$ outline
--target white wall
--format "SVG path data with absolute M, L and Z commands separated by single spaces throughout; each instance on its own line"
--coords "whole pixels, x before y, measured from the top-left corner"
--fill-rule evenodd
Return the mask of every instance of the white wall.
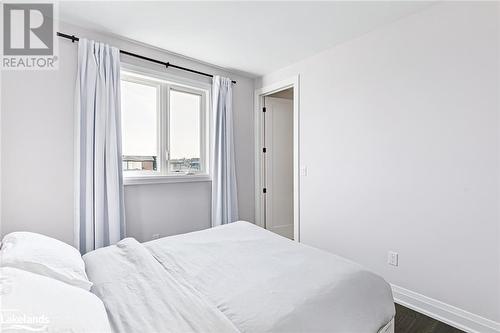
M 21 230 L 40 232 L 73 244 L 74 153 L 73 110 L 74 86 L 76 75 L 77 45 L 65 40 L 60 40 L 59 70 L 50 72 L 34 71 L 2 72 L 1 83 L 1 152 L 2 156 L 1 193 L 2 206 L 1 219 L 1 234 Z M 210 182 L 125 186 L 127 234 L 142 240 L 149 240 L 153 234 L 168 235 L 202 229 L 210 226 Z M 224 72 L 218 68 L 169 54 L 147 46 L 92 32 L 62 23 L 60 28 L 63 32 L 100 40 L 124 49 L 151 57 L 170 61 L 175 64 L 206 72 L 228 76 L 237 81 L 233 93 L 236 155 L 240 218 L 250 221 L 254 220 L 253 149 L 253 80 L 231 73 Z M 205 80 L 205 78 L 170 69 L 169 73 L 198 80 Z M 157 69 L 161 68 L 138 60 L 122 57 L 122 61 L 145 65 Z
M 301 241 L 334 252 L 367 266 L 395 284 L 500 323 L 500 302 L 499 153 L 499 5 L 495 3 L 451 3 L 437 5 L 255 81 L 257 89 L 300 73 L 300 163 L 308 169 L 308 175 L 301 178 Z M 397 269 L 386 264 L 388 250 L 399 251 L 400 265 Z

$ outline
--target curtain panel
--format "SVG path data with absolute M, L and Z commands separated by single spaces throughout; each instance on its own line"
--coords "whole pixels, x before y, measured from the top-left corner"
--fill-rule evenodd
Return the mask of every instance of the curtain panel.
M 75 242 L 82 254 L 97 248 L 113 244 L 125 237 L 125 224 L 123 186 L 121 136 L 120 99 L 120 53 L 118 49 L 105 44 L 85 39 L 80 39 L 78 47 L 78 69 L 75 98 L 76 108 L 76 116 L 75 127 L 77 138 L 75 154 L 76 164 L 76 211 Z
M 235 166 L 233 127 L 232 92 L 232 83 L 230 79 L 214 75 L 212 88 L 213 114 L 212 162 L 212 226 L 215 226 L 234 222 L 238 220 L 238 211 L 237 188 Z

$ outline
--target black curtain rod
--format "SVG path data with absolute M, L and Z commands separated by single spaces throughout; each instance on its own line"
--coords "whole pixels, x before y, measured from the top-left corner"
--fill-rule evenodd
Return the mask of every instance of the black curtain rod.
M 164 62 L 159 60 L 147 57 L 130 52 L 124 50 L 120 50 L 120 53 L 123 54 L 144 60 L 148 61 L 165 66 L 166 68 L 170 67 L 189 72 L 213 78 L 213 75 L 184 67 L 175 65 L 168 62 Z M 57 32 L 57 36 L 65 38 L 71 40 L 74 44 L 74 42 L 79 41 L 79 38 L 73 35 L 70 35 L 59 32 Z M 232 81 L 232 83 L 236 84 L 236 81 Z

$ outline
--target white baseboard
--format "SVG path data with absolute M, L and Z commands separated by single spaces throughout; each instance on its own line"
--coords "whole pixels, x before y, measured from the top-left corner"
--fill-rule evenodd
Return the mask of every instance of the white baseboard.
M 412 309 L 440 321 L 457 328 L 470 333 L 500 333 L 500 323 L 493 321 L 469 312 L 450 305 L 395 285 L 391 285 L 395 302 L 399 304 Z

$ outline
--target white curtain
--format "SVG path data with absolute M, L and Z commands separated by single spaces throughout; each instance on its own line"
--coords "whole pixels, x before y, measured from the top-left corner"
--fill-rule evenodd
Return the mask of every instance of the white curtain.
M 213 81 L 212 100 L 213 98 L 213 115 L 214 123 L 213 129 L 214 133 L 212 143 L 212 170 L 213 174 L 212 185 L 212 226 L 230 223 L 238 220 L 238 208 L 235 166 L 233 128 L 232 101 L 232 83 L 230 79 L 214 76 Z
M 125 237 L 125 228 L 121 147 L 120 90 L 120 54 L 118 49 L 105 44 L 84 39 L 80 39 L 78 47 L 78 69 L 75 100 L 76 104 L 76 115 L 75 128 L 77 137 L 76 148 L 76 167 L 77 171 L 76 184 L 76 215 L 75 242 L 79 247 L 81 254 L 95 249 L 112 244 Z

